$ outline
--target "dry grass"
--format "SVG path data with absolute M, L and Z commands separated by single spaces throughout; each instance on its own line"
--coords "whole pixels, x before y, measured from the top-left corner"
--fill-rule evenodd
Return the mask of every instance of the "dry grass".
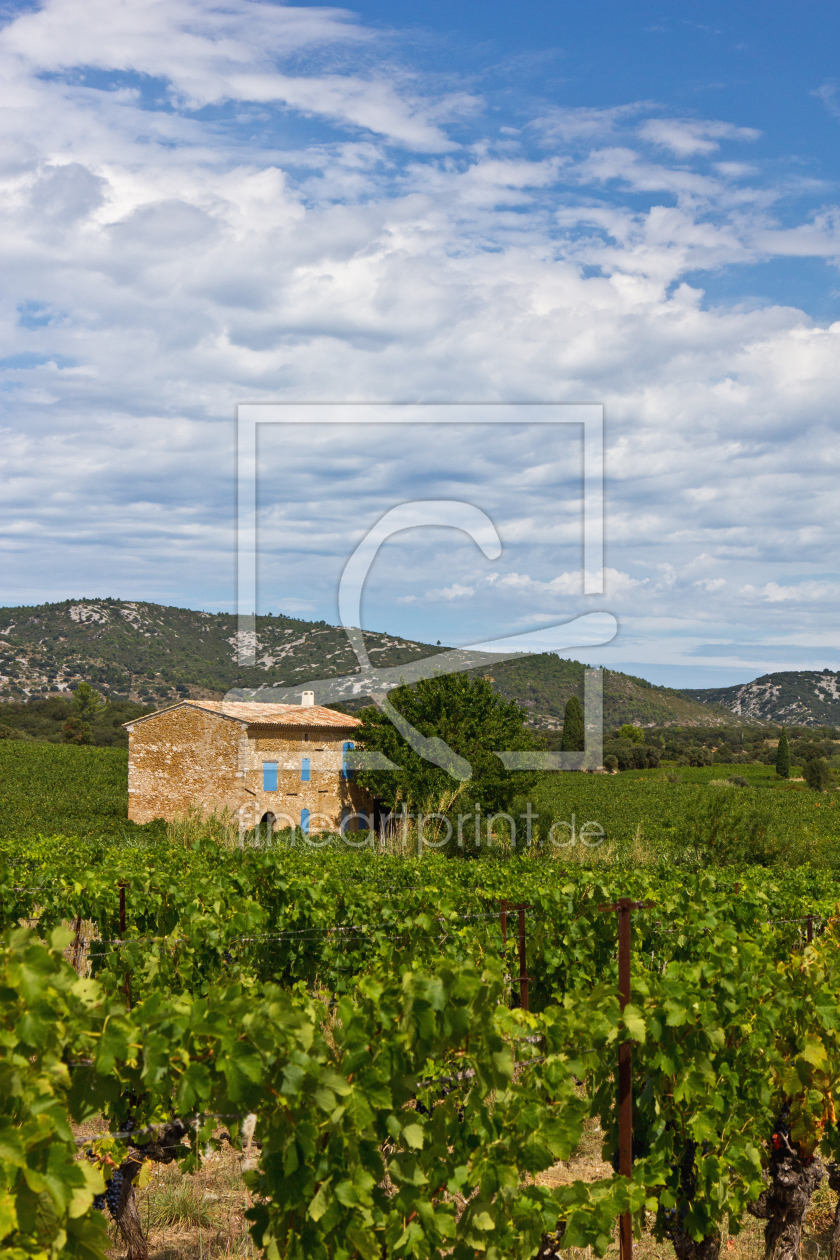
M 176 1166 L 154 1166 L 150 1184 L 138 1194 L 138 1204 L 149 1245 L 149 1260 L 219 1260 L 223 1257 L 251 1260 L 260 1254 L 249 1236 L 245 1213 L 251 1201 L 241 1175 L 242 1154 L 224 1143 L 221 1150 L 211 1154 L 197 1173 L 184 1176 Z M 596 1122 L 589 1122 L 580 1145 L 569 1160 L 560 1163 L 536 1177 L 539 1184 L 554 1186 L 579 1180 L 589 1182 L 609 1177 L 613 1169 L 601 1159 L 602 1132 Z M 816 1192 L 804 1227 L 802 1251 L 803 1260 L 829 1260 L 829 1246 L 836 1198 L 825 1181 Z M 741 1233 L 726 1239 L 722 1248 L 722 1260 L 764 1260 L 763 1223 L 746 1216 Z M 633 1244 L 636 1260 L 675 1260 L 670 1242 L 658 1242 L 648 1231 Z M 99 1117 L 76 1129 L 78 1136 L 88 1136 L 105 1126 Z M 568 1249 L 563 1260 L 593 1260 L 591 1249 Z M 111 1225 L 113 1260 L 119 1260 L 124 1255 L 116 1229 Z M 606 1260 L 617 1260 L 619 1253 L 617 1229 L 612 1246 L 608 1249 Z
M 167 839 L 170 844 L 190 849 L 198 841 L 208 840 L 217 844 L 220 848 L 229 849 L 239 846 L 242 841 L 239 822 L 228 810 L 222 809 L 205 812 L 198 806 L 191 806 L 186 815 L 167 823 L 166 829 Z
M 150 1260 L 213 1260 L 217 1257 L 252 1257 L 258 1254 L 249 1234 L 244 1213 L 250 1205 L 250 1199 L 240 1172 L 241 1156 L 225 1143 L 220 1151 L 211 1154 L 195 1174 L 184 1176 L 175 1165 L 155 1166 L 150 1184 L 138 1194 L 138 1205 L 149 1246 Z
M 149 1247 L 149 1260 L 219 1260 L 223 1257 L 250 1260 L 259 1254 L 249 1235 L 245 1212 L 252 1202 L 242 1178 L 241 1166 L 243 1155 L 224 1142 L 220 1150 L 209 1154 L 196 1174 L 184 1175 L 176 1165 L 152 1165 L 151 1181 L 145 1189 L 137 1192 L 138 1208 Z M 89 1137 L 108 1129 L 103 1117 L 96 1117 L 74 1128 L 76 1137 Z M 106 1212 L 112 1244 L 109 1254 L 116 1260 L 122 1260 L 124 1249 L 117 1229 Z
M 549 1186 L 568 1184 L 576 1180 L 588 1182 L 612 1176 L 612 1168 L 601 1159 L 602 1134 L 597 1122 L 589 1122 L 580 1145 L 569 1160 L 558 1164 L 537 1177 L 537 1183 Z M 829 1190 L 826 1178 L 814 1195 L 804 1226 L 801 1253 L 803 1260 L 829 1260 L 831 1234 L 837 1196 Z M 764 1223 L 746 1215 L 740 1234 L 726 1238 L 721 1250 L 721 1260 L 764 1260 Z M 634 1244 L 634 1260 L 676 1260 L 671 1242 L 659 1242 L 647 1231 Z M 564 1253 L 564 1260 L 593 1260 L 591 1249 L 570 1249 Z M 613 1245 L 606 1252 L 606 1260 L 616 1260 L 619 1255 L 618 1233 L 616 1228 Z M 647 1224 L 652 1227 L 654 1218 L 650 1215 Z

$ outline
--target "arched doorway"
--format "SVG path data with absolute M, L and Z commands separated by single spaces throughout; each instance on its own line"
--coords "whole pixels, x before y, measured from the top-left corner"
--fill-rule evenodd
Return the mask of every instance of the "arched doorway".
M 266 842 L 270 842 L 273 836 L 276 823 L 276 817 L 272 812 L 268 811 L 261 817 L 259 828 L 259 837 L 264 839 Z

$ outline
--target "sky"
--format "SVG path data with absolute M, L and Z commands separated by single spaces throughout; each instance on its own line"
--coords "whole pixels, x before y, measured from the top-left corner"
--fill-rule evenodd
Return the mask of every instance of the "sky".
M 2 604 L 110 596 L 216 610 L 236 608 L 237 406 L 242 403 L 601 403 L 605 419 L 605 593 L 583 595 L 580 433 L 560 427 L 543 448 L 522 417 L 518 428 L 385 429 L 279 426 L 262 436 L 258 465 L 260 609 L 337 622 L 337 576 L 376 516 L 401 502 L 458 495 L 484 508 L 498 523 L 503 555 L 492 562 L 460 534 L 429 528 L 389 539 L 371 572 L 362 609 L 367 627 L 455 645 L 512 635 L 593 610 L 613 613 L 620 631 L 586 659 L 674 686 L 721 686 L 782 669 L 840 668 L 837 477 L 840 352 L 840 13 L 829 3 L 510 3 L 430 0 L 418 7 L 370 0 L 348 9 L 242 0 L 50 0 L 0 9 L 0 428 Z

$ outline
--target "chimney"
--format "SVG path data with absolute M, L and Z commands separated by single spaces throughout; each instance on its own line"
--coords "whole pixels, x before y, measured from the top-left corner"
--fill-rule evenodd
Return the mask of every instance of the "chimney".
M 313 707 L 315 703 L 314 691 L 311 690 L 302 692 L 301 705 L 304 707 Z

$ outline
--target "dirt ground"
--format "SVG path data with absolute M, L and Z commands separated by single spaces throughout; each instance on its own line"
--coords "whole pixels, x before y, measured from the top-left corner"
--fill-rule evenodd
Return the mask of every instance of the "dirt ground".
M 258 1252 L 250 1238 L 244 1214 L 251 1202 L 241 1174 L 242 1155 L 224 1143 L 222 1149 L 209 1157 L 197 1173 L 183 1176 L 175 1165 L 154 1166 L 150 1184 L 138 1194 L 138 1204 L 149 1247 L 150 1260 L 219 1260 L 223 1257 L 257 1257 Z M 578 1180 L 591 1181 L 610 1176 L 612 1168 L 600 1158 L 601 1138 L 597 1125 L 590 1125 L 573 1157 L 538 1176 L 540 1184 L 557 1185 Z M 824 1182 L 814 1197 L 804 1230 L 802 1260 L 828 1260 L 831 1228 L 836 1197 Z M 763 1223 L 747 1217 L 741 1234 L 726 1239 L 721 1260 L 763 1260 Z M 671 1243 L 659 1243 L 647 1233 L 633 1245 L 638 1260 L 675 1260 Z M 78 1136 L 89 1136 L 105 1127 L 101 1122 L 92 1121 L 78 1129 Z M 115 1227 L 111 1224 L 114 1260 L 119 1260 L 124 1253 Z M 591 1251 L 571 1249 L 565 1255 L 568 1260 L 592 1260 Z M 618 1260 L 617 1232 L 615 1243 L 607 1252 L 607 1260 Z

